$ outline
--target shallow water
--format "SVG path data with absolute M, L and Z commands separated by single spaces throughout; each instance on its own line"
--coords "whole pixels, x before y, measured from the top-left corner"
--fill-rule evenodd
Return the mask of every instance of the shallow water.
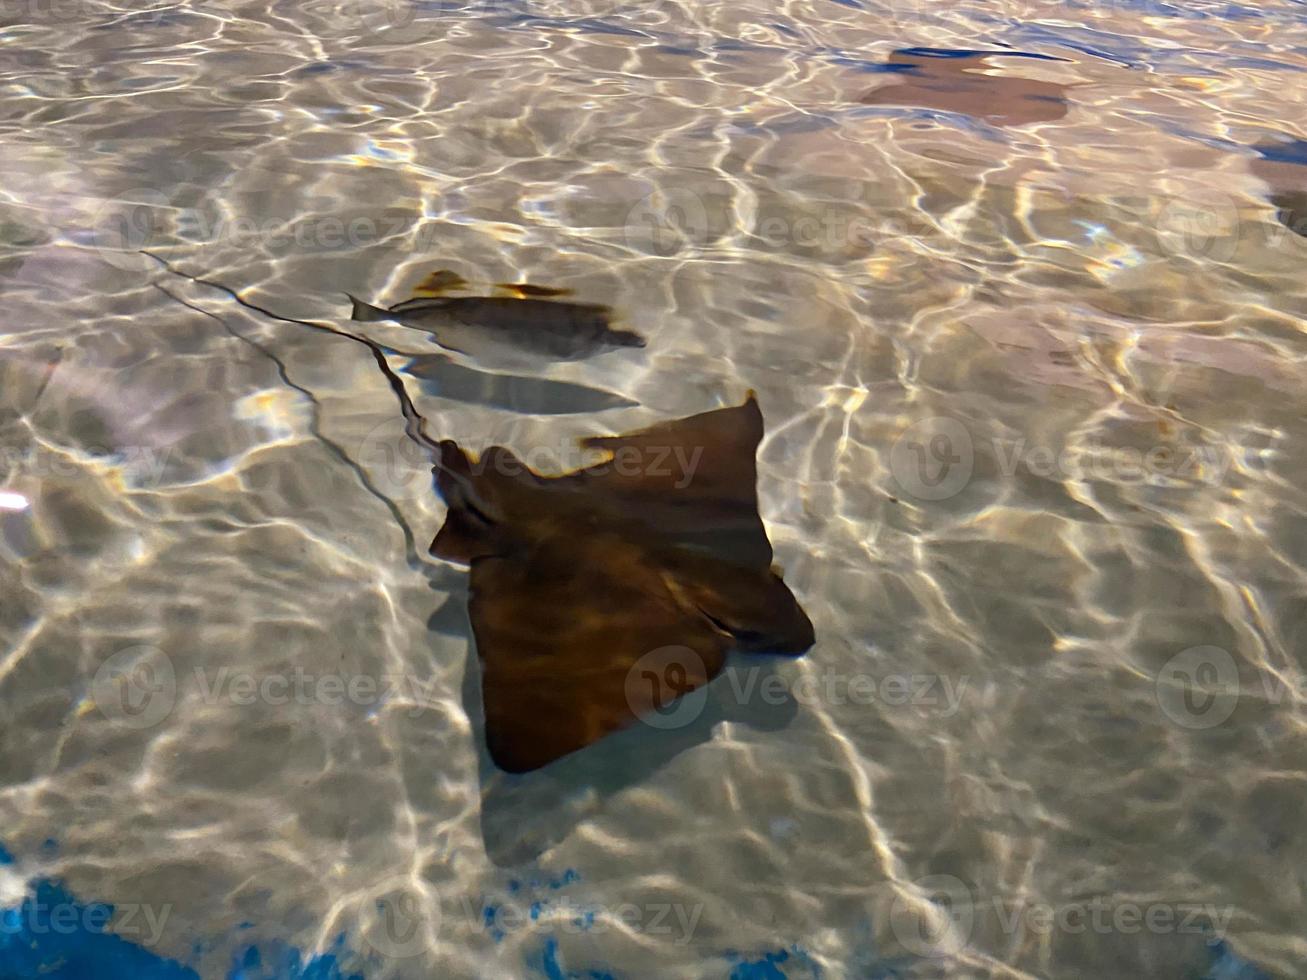
M 1307 23 L 1301 3 L 796 2 L 690 6 L 667 2 L 191 3 L 132 10 L 90 0 L 32 0 L 5 6 L 0 34 L 0 385 L 0 874 L 0 907 L 18 909 L 35 880 L 60 880 L 64 903 L 111 902 L 120 937 L 204 976 L 475 977 L 1146 977 L 1306 976 L 1303 719 L 1307 555 L 1303 382 L 1307 240 L 1286 227 L 1273 183 L 1307 185 L 1292 154 L 1254 151 L 1301 141 Z M 143 246 L 284 316 L 347 325 L 347 292 L 389 304 L 438 267 L 480 282 L 536 281 L 615 308 L 649 345 L 491 378 L 405 327 L 369 323 L 369 335 L 417 356 L 406 379 L 433 431 L 477 448 L 500 442 L 547 470 L 579 465 L 573 440 L 702 411 L 757 392 L 768 430 L 759 454 L 760 506 L 786 579 L 817 625 L 818 645 L 802 660 L 736 660 L 699 714 L 677 728 L 633 730 L 524 778 L 497 774 L 486 757 L 465 613 L 466 572 L 424 557 L 444 512 L 383 377 L 362 346 L 256 313 L 137 254 Z M 884 65 L 911 48 L 1014 52 L 967 63 L 991 76 L 993 106 L 1036 93 L 1040 111 L 987 115 L 984 83 L 967 84 L 962 103 L 870 92 L 910 80 Z M 0 944 L 0 976 L 26 976 L 12 948 Z

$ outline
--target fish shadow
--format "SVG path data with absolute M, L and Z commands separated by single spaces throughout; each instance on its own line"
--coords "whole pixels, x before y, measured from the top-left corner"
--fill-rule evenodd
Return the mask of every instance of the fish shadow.
M 400 370 L 419 380 L 421 391 L 427 396 L 444 398 L 466 404 L 480 405 L 512 412 L 535 415 L 554 415 L 588 413 L 633 406 L 639 403 L 616 393 L 580 384 L 550 379 L 485 371 L 459 364 L 448 356 L 427 354 L 414 357 Z

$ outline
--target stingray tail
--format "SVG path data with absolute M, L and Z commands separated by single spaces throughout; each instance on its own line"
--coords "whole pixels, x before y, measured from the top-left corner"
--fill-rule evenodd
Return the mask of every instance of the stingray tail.
M 388 311 L 372 305 L 361 300 L 351 294 L 345 293 L 352 303 L 351 320 L 359 322 L 373 322 L 383 320 L 393 319 L 393 315 Z

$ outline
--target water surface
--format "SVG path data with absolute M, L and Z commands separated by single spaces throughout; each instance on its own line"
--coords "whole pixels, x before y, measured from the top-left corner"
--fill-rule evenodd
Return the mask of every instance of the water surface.
M 1301 3 L 786 2 L 187 3 L 130 10 L 102 2 L 32 2 L 3 9 L 0 122 L 0 713 L 0 906 L 19 910 L 33 880 L 59 880 L 69 903 L 111 902 L 119 936 L 206 978 L 342 970 L 370 977 L 1053 977 L 1304 975 L 1303 624 L 1307 591 L 1303 383 L 1306 239 L 1290 229 L 1300 177 L 1307 28 Z M 768 429 L 758 457 L 761 510 L 786 579 L 816 623 L 819 644 L 802 660 L 737 664 L 684 726 L 617 737 L 532 778 L 498 775 L 485 757 L 461 570 L 424 557 L 444 513 L 383 376 L 358 344 L 255 313 L 138 255 L 141 245 L 283 316 L 347 325 L 349 292 L 392 305 L 433 268 L 482 282 L 539 282 L 615 308 L 649 346 L 490 378 L 411 329 L 372 323 L 435 431 L 476 449 L 498 441 L 544 468 L 577 465 L 572 441 L 758 397 Z

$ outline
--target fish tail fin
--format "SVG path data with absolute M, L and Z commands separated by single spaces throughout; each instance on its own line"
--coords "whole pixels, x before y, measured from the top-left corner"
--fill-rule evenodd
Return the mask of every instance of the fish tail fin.
M 351 294 L 345 293 L 352 303 L 351 320 L 361 322 L 371 322 L 389 319 L 393 319 L 393 315 L 389 311 L 376 307 L 357 298 Z

